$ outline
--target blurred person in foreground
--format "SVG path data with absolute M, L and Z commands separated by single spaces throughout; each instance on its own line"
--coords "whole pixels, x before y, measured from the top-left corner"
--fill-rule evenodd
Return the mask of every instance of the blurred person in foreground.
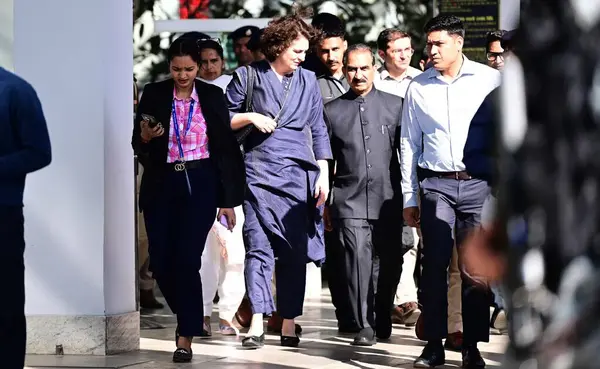
M 0 305 L 0 354 L 3 368 L 24 368 L 26 340 L 25 295 L 25 275 L 24 254 L 25 248 L 24 231 L 23 198 L 26 176 L 49 165 L 51 161 L 51 149 L 48 131 L 40 100 L 32 86 L 24 80 L 7 70 L 0 68 L 0 132 L 4 133 L 0 137 L 0 238 L 2 242 L 0 249 L 0 278 L 6 282 L 3 289 L 3 301 Z

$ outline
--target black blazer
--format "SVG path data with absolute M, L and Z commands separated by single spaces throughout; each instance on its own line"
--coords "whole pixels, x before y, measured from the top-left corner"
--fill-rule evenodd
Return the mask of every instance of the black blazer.
M 139 195 L 140 210 L 144 208 L 148 200 L 152 198 L 164 177 L 168 152 L 168 140 L 173 96 L 174 82 L 171 78 L 167 80 L 146 85 L 139 103 L 133 129 L 132 146 L 140 162 L 145 167 Z M 220 181 L 218 197 L 218 208 L 232 208 L 240 205 L 243 201 L 246 184 L 245 166 L 239 146 L 231 129 L 229 112 L 222 89 L 196 79 L 195 85 L 203 115 L 206 121 L 209 144 L 210 157 L 215 164 Z M 153 139 L 147 143 L 142 143 L 141 136 L 141 113 L 153 115 L 163 126 L 166 133 L 161 136 Z

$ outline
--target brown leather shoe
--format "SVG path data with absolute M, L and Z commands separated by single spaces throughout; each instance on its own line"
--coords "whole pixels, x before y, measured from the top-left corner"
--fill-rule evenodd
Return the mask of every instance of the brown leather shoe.
M 392 323 L 397 324 L 402 324 L 408 327 L 415 326 L 418 319 L 421 314 L 421 312 L 418 306 L 417 302 L 408 302 L 403 304 L 392 309 Z
M 447 337 L 444 346 L 445 349 L 452 351 L 461 352 L 461 351 L 463 347 L 463 333 L 460 331 L 452 333 L 450 333 Z
M 249 328 L 251 324 L 252 312 L 249 300 L 246 298 L 244 298 L 241 303 L 234 317 L 237 322 L 241 327 L 245 328 Z
M 157 300 L 154 294 L 154 290 L 150 289 L 152 290 L 140 290 L 140 307 L 146 309 L 160 309 L 164 308 L 164 305 Z

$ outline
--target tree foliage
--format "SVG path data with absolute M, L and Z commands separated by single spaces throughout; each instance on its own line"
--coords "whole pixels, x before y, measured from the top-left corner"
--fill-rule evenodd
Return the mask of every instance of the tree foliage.
M 399 28 L 412 34 L 415 49 L 420 52 L 424 45 L 424 36 L 422 30 L 423 26 L 433 13 L 433 1 L 425 0 L 314 0 L 312 1 L 304 1 L 302 5 L 312 8 L 315 14 L 321 12 L 327 12 L 337 15 L 346 22 L 346 29 L 350 43 L 365 43 L 374 45 L 378 35 L 383 29 L 393 27 Z M 291 11 L 293 2 L 284 0 L 222 0 L 220 1 L 212 1 L 210 7 L 213 18 L 246 18 L 253 17 L 268 18 L 289 13 Z

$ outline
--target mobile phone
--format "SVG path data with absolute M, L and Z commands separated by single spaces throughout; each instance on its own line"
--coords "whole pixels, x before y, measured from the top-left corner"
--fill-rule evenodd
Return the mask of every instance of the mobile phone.
M 149 122 L 148 125 L 149 128 L 155 128 L 159 123 L 154 116 L 147 114 L 142 113 L 141 115 L 142 119 L 147 121 Z
M 220 224 L 224 226 L 224 227 L 228 229 L 229 227 L 227 219 L 225 215 L 222 215 L 219 220 Z

